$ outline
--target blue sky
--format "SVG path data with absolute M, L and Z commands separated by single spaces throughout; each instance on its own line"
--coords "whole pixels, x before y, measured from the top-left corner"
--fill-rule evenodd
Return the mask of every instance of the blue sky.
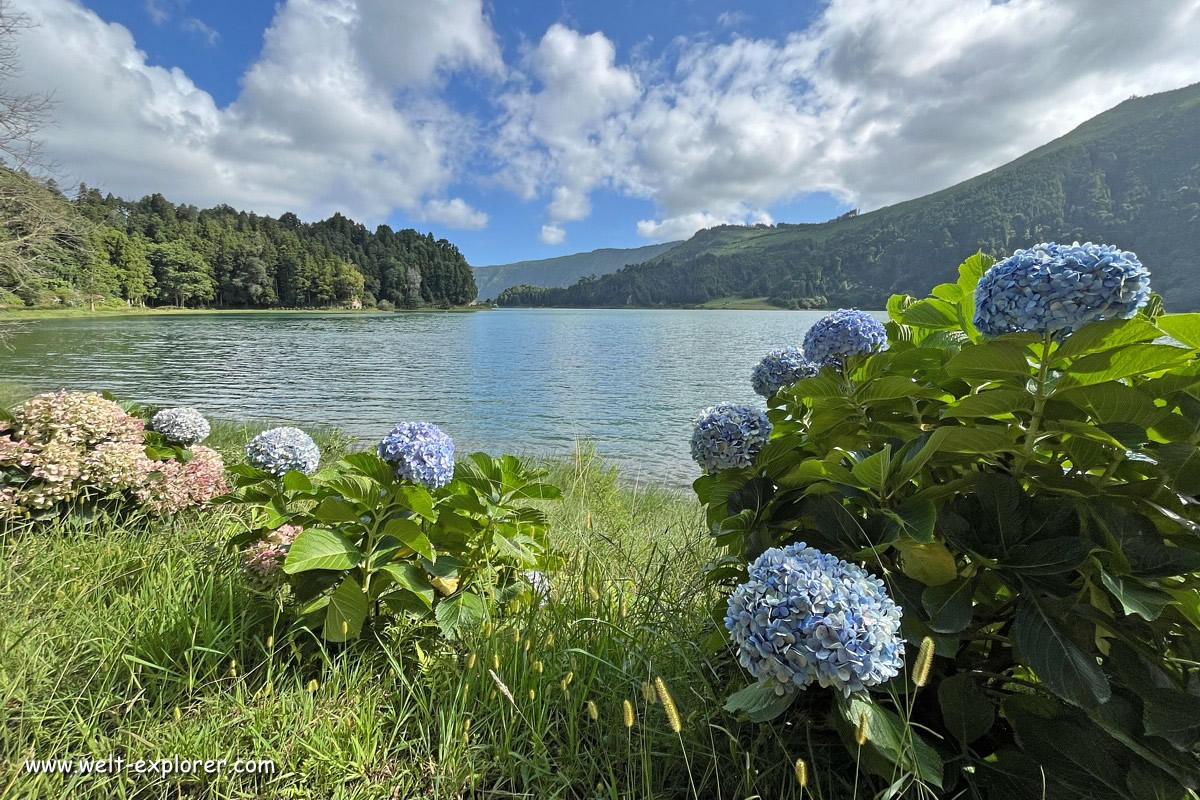
M 71 177 L 131 198 L 159 190 L 175 202 L 224 203 L 273 215 L 289 209 L 312 221 L 338 211 L 367 223 L 432 230 L 458 244 L 473 264 L 490 264 L 685 237 L 713 224 L 824 221 L 854 206 L 867 210 L 939 189 L 1001 164 L 1063 133 L 1128 96 L 1170 89 L 1200 80 L 1200 65 L 1186 54 L 1200 33 L 1200 0 L 1148 0 L 1142 5 L 1104 0 L 1105 14 L 1087 0 L 846 0 L 722 3 L 711 0 L 508 2 L 462 0 L 14 0 L 39 25 L 21 42 L 25 88 L 55 91 L 57 122 L 46 134 L 47 149 Z M 1123 42 L 1121 59 L 1108 58 L 1094 43 L 1108 35 Z

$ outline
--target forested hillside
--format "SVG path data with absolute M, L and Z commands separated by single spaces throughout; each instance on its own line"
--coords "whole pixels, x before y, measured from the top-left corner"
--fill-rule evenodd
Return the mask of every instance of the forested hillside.
M 15 251 L 10 264 L 0 265 L 0 305 L 114 304 L 236 308 L 460 305 L 473 301 L 476 291 L 470 267 L 453 243 L 411 230 L 394 231 L 384 224 L 373 231 L 339 214 L 321 222 L 305 223 L 289 212 L 276 219 L 223 206 L 207 209 L 172 204 L 159 193 L 130 202 L 81 185 L 74 201 L 63 197 L 56 187 L 7 170 L 0 170 L 0 183 L 19 188 L 30 200 L 18 209 L 2 209 L 0 240 Z M 52 235 L 42 235 L 36 230 L 42 217 L 52 220 Z
M 766 297 L 775 305 L 794 308 L 850 306 L 882 308 L 887 295 L 898 291 L 922 296 L 936 283 L 953 279 L 955 266 L 976 249 L 999 255 L 1043 241 L 1089 240 L 1112 243 L 1136 252 L 1153 273 L 1154 284 L 1172 310 L 1200 309 L 1200 287 L 1196 266 L 1200 243 L 1200 85 L 1129 100 L 1081 125 L 1076 130 L 998 169 L 939 192 L 865 214 L 813 225 L 729 226 L 705 230 L 661 257 L 595 280 L 584 279 L 564 290 L 517 286 L 500 296 L 501 305 L 632 306 L 694 305 L 725 296 Z
M 677 241 L 635 248 L 623 249 L 608 248 L 553 258 L 518 262 L 508 264 L 473 268 L 479 299 L 494 298 L 510 287 L 523 284 L 546 287 L 566 287 L 583 277 L 604 275 L 616 271 L 627 265 L 641 263 L 654 259 L 682 243 Z

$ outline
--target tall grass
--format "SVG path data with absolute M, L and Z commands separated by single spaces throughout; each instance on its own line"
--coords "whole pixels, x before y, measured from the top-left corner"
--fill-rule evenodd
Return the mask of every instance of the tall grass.
M 240 581 L 237 560 L 221 544 L 241 523 L 231 509 L 182 514 L 166 520 L 100 518 L 88 524 L 69 520 L 11 533 L 0 547 L 0 798 L 462 798 L 852 798 L 853 772 L 827 766 L 838 743 L 811 739 L 804 725 L 742 726 L 720 709 L 726 695 L 744 681 L 733 662 L 701 645 L 716 627 L 707 612 L 717 598 L 702 582 L 701 568 L 710 548 L 696 501 L 673 491 L 626 486 L 585 447 L 574 459 L 548 464 L 566 499 L 548 505 L 557 549 L 568 557 L 545 607 L 528 607 L 461 642 L 445 643 L 414 623 L 397 624 L 349 646 L 325 646 L 309 638 L 291 638 L 273 602 L 251 593 Z M 274 759 L 274 775 L 29 775 L 25 759 L 103 757 L 142 758 Z M 212 439 L 233 458 L 250 430 L 219 425 Z M 795 779 L 795 759 L 804 758 L 810 778 L 804 790 Z M 326 432 L 322 443 L 334 452 L 346 441 Z M 679 713 L 673 722 L 655 680 Z

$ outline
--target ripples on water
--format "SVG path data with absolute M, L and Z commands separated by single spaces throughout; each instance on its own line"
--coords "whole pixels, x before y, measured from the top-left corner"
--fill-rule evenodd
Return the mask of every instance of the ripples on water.
M 400 419 L 421 419 L 438 423 L 454 438 L 457 450 L 567 455 L 581 438 L 594 439 L 599 453 L 620 463 L 626 476 L 687 484 L 699 474 L 688 453 L 692 418 L 701 408 L 723 400 L 764 404 L 750 388 L 749 371 L 768 349 L 798 343 L 822 312 L 742 311 L 500 309 L 478 313 L 359 314 L 281 313 L 109 317 L 36 321 L 20 328 L 9 351 L 0 349 L 0 377 L 41 389 L 97 389 L 149 404 L 193 405 L 212 417 L 333 425 L 369 441 L 378 438 Z

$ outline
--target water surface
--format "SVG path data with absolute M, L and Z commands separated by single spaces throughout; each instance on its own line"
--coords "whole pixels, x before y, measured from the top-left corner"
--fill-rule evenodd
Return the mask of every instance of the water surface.
M 52 319 L 26 323 L 13 338 L 11 351 L 0 349 L 0 377 L 43 390 L 64 388 L 108 390 L 123 398 L 151 404 L 193 405 L 212 417 L 337 426 L 366 440 L 375 440 L 399 420 L 418 419 L 438 423 L 454 438 L 457 450 L 567 455 L 583 437 L 594 440 L 600 453 L 620 463 L 627 477 L 689 483 L 698 473 L 688 454 L 692 419 L 701 408 L 723 400 L 764 404 L 750 387 L 749 372 L 768 349 L 801 342 L 805 330 L 824 312 L 770 311 L 501 309 L 478 313 L 357 314 L 347 313 L 244 313 Z

